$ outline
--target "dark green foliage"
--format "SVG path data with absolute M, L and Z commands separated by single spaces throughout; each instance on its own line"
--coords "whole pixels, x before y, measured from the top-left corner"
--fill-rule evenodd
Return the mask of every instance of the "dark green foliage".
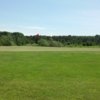
M 60 42 L 56 41 L 52 40 L 51 42 L 50 40 L 50 46 L 53 47 L 62 47 L 64 45 Z
M 44 39 L 40 39 L 38 42 L 39 45 L 42 46 L 49 46 L 49 44 L 50 44 L 48 40 Z
M 38 43 L 40 46 L 44 46 L 55 47 L 62 47 L 63 45 L 61 42 L 55 41 L 54 40 L 49 38 L 50 39 L 43 39 L 41 38 Z
M 20 46 L 21 45 L 25 45 L 26 43 L 26 38 L 22 33 L 16 32 L 12 33 L 8 32 L 0 32 L 0 45 L 5 46 L 9 46 L 16 45 Z
M 21 33 L 18 32 L 14 32 L 13 34 L 12 32 L 12 36 L 16 45 L 20 46 L 21 45 L 25 45 L 26 44 L 26 40 L 25 36 Z
M 31 45 L 35 44 L 41 46 L 46 46 L 55 47 L 70 46 L 100 46 L 100 35 L 92 36 L 70 36 L 72 35 L 64 36 L 41 36 L 37 34 L 38 35 L 30 36 L 24 36 L 23 33 L 17 32 L 12 32 L 14 33 L 3 31 L 5 32 L 0 32 L 0 45 L 3 46 L 9 46 L 16 45 L 20 46 L 23 45 Z
M 96 45 L 100 45 L 100 35 L 96 35 L 95 37 L 95 41 Z
M 0 39 L 0 41 L 1 45 L 8 46 L 12 45 L 11 44 L 11 42 L 9 38 L 10 37 L 5 36 L 1 36 Z
M 39 43 L 38 42 L 40 38 L 39 34 L 38 34 L 34 36 L 35 42 L 35 43 Z
M 14 42 L 12 37 L 10 33 L 8 32 L 3 32 L 1 33 L 0 31 L 0 45 L 7 46 L 15 45 L 14 44 Z

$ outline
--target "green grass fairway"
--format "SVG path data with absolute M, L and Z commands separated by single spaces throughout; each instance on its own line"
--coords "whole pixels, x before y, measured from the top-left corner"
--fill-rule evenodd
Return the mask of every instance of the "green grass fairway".
M 82 47 L 75 47 L 77 48 L 73 47 L 46 47 L 32 46 L 0 46 L 0 51 L 100 51 L 100 47 L 84 47 L 86 48 Z
M 25 52 L 26 51 L 20 52 L 16 52 L 18 51 L 12 52 L 0 52 L 0 100 L 100 100 L 100 51 L 96 51 L 91 49 L 91 51 L 64 51 L 60 52 L 58 51 L 54 51 L 50 52 L 50 51 L 37 52 L 33 51 Z

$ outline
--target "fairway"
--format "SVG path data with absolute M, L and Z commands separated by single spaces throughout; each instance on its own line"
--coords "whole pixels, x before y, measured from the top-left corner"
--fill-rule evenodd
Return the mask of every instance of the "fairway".
M 3 49 L 7 47 L 1 47 L 0 52 L 1 50 L 0 54 L 0 100 L 100 100 L 100 49 L 98 48 L 91 49 L 91 48 L 76 49 L 72 48 L 57 51 L 48 49 L 43 51 L 43 47 L 41 51 L 34 52 L 37 50 L 30 49 L 32 50 L 18 49 L 10 49 L 8 46 L 8 51 Z M 17 47 L 12 47 L 15 48 Z M 59 48 L 62 49 L 64 48 Z M 14 51 L 16 52 L 11 52 Z
M 34 46 L 0 46 L 0 51 L 100 51 L 100 47 L 48 47 Z

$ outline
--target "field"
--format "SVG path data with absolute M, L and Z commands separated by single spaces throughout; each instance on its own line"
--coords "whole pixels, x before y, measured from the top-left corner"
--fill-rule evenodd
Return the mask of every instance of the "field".
M 46 48 L 38 47 L 34 48 L 30 47 L 0 47 L 0 100 L 100 100 L 100 49 L 98 48 Z

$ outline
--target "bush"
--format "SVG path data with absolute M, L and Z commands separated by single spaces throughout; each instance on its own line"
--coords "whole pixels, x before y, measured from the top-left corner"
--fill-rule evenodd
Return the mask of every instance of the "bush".
M 14 45 L 14 42 L 7 36 L 1 36 L 0 39 L 0 45 L 6 46 L 10 46 Z
M 39 45 L 42 46 L 46 46 L 49 47 L 47 46 L 54 47 L 60 47 L 65 46 L 60 42 L 52 40 L 40 39 L 38 42 Z
M 50 46 L 53 47 L 62 47 L 64 45 L 60 42 L 56 41 L 52 40 L 51 42 L 50 40 Z
M 40 39 L 38 42 L 39 45 L 42 46 L 49 46 L 49 41 L 48 41 L 45 39 Z

